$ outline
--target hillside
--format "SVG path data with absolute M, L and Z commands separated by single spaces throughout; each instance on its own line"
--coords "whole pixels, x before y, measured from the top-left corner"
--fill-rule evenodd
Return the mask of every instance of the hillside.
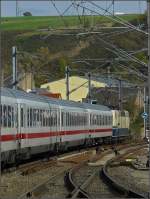
M 117 55 L 112 51 L 108 50 L 109 46 L 107 46 L 101 41 L 99 39 L 103 39 L 109 43 L 111 43 L 129 52 L 138 50 L 147 47 L 147 41 L 145 35 L 142 34 L 135 31 L 129 31 L 123 34 L 117 34 L 113 28 L 117 24 L 103 17 L 95 16 L 94 19 L 94 26 L 91 26 L 91 18 L 87 15 L 80 24 L 77 16 L 67 16 L 69 17 L 64 17 L 65 23 L 58 17 L 29 17 L 7 18 L 2 18 L 2 23 L 1 28 L 3 28 L 2 37 L 2 46 L 3 50 L 2 55 L 2 61 L 4 68 L 4 72 L 5 78 L 11 74 L 11 51 L 12 46 L 16 46 L 21 53 L 18 56 L 18 65 L 19 71 L 33 71 L 35 78 L 36 86 L 40 86 L 40 84 L 55 79 L 64 77 L 65 66 L 70 65 L 73 69 L 78 71 L 78 74 L 84 74 L 79 71 L 87 72 L 90 71 L 94 74 L 105 74 L 110 66 L 110 71 L 118 76 L 117 73 L 121 71 L 120 76 L 133 82 L 141 83 L 141 80 L 134 74 L 130 75 L 128 69 L 120 67 L 120 66 L 116 61 L 110 64 L 106 64 L 99 62 L 91 62 L 87 64 L 83 62 L 74 63 L 75 60 L 88 58 L 93 59 L 113 60 Z M 122 18 L 135 24 L 138 23 L 143 23 L 145 19 L 145 15 L 123 15 Z M 122 62 L 120 63 L 146 74 L 148 68 L 144 68 L 130 61 L 126 62 Z M 89 31 L 98 31 L 99 34 L 76 35 L 79 33 L 86 32 Z M 136 55 L 139 58 L 146 61 L 146 56 L 145 51 Z M 107 29 L 102 30 L 101 27 L 112 27 L 112 29 Z M 119 31 L 125 31 L 120 28 Z M 77 72 L 72 72 L 73 74 Z

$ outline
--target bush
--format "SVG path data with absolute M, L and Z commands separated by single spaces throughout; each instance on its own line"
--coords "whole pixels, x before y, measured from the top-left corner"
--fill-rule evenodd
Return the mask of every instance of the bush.
M 29 12 L 26 12 L 22 14 L 25 16 L 31 16 L 33 15 Z

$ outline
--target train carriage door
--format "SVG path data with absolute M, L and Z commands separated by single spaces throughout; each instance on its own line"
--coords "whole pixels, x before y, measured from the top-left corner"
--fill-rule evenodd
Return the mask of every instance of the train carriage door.
M 25 147 L 25 145 L 28 144 L 24 142 L 26 142 L 26 139 L 22 139 L 27 136 L 25 136 L 26 134 L 26 105 L 24 104 L 20 104 L 19 110 L 18 113 L 18 121 L 19 127 L 18 131 L 19 129 L 18 134 L 18 144 L 20 148 Z
M 92 115 L 89 109 L 86 113 L 87 117 L 86 115 L 87 119 L 87 125 L 86 123 L 87 128 L 87 132 L 85 136 L 86 142 L 89 143 L 91 142 L 91 138 L 92 138 L 91 134 L 92 122 Z
M 59 146 L 61 144 L 61 140 L 60 127 L 60 110 L 58 107 L 56 110 L 57 117 L 56 122 L 56 126 L 57 138 L 57 142 Z
M 54 119 L 53 117 L 54 121 L 53 119 L 54 123 L 54 127 L 55 137 L 55 142 L 54 140 L 55 144 L 55 148 L 56 152 L 58 152 L 60 145 L 60 131 L 59 133 L 60 129 L 60 123 L 59 125 L 60 121 L 60 112 L 58 108 L 54 108 L 56 109 L 53 109 L 53 115 Z

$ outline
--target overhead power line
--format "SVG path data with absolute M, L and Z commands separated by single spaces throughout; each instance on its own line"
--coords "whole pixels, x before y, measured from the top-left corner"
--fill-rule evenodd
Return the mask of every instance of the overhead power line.
M 140 29 L 137 27 L 129 23 L 125 20 L 123 20 L 123 19 L 116 16 L 112 17 L 110 12 L 107 11 L 107 12 L 109 15 L 105 15 L 105 17 L 110 19 L 127 27 L 133 29 L 137 31 L 145 34 L 148 35 L 149 33 Z M 93 10 L 92 9 L 85 6 L 80 5 L 76 3 L 75 2 L 76 6 L 78 6 L 76 5 L 80 6 L 80 7 L 85 9 L 96 14 L 100 16 L 104 16 L 104 15 L 97 11 Z M 104 8 L 102 8 L 96 4 L 97 7 L 105 11 L 106 11 Z M 89 0 L 88 3 L 92 3 L 92 4 L 95 2 L 92 2 Z

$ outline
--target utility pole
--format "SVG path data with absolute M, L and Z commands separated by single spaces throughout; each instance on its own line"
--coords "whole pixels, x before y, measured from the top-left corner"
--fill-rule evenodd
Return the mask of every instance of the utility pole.
M 16 18 L 18 15 L 18 0 L 16 0 Z
M 108 83 L 108 87 L 112 86 L 111 85 L 110 78 L 110 66 L 107 67 L 107 71 Z
M 148 99 L 149 97 L 148 102 L 148 113 L 149 111 L 148 115 L 149 113 L 148 117 L 148 121 L 149 135 L 148 135 L 150 138 L 150 0 L 147 0 L 147 16 L 148 30 Z
M 119 109 L 121 112 L 122 108 L 122 95 L 121 91 L 122 85 L 121 79 L 118 79 L 119 83 Z
M 88 73 L 88 103 L 91 103 L 91 73 Z
M 146 113 L 146 86 L 144 86 L 144 113 Z M 144 138 L 146 138 L 146 122 L 147 118 L 144 117 L 143 120 L 144 118 Z
M 69 93 L 70 95 L 69 88 L 69 67 L 67 65 L 65 69 L 66 77 L 66 99 L 69 100 Z
M 14 47 L 12 47 L 12 60 L 13 74 L 13 89 L 16 89 L 17 88 L 16 83 L 17 85 L 17 49 L 14 45 Z
M 148 134 L 147 136 L 150 140 L 150 0 L 147 0 L 147 16 L 148 32 L 148 123 L 147 121 L 148 129 Z M 150 157 L 149 155 L 147 162 L 150 166 Z M 150 152 L 150 144 L 149 146 L 149 154 Z M 150 174 L 149 176 L 149 181 L 150 179 Z M 148 197 L 150 196 L 149 194 Z
M 115 0 L 112 0 L 112 5 L 113 3 L 112 7 L 113 5 L 113 17 L 115 13 L 114 8 L 115 10 Z

